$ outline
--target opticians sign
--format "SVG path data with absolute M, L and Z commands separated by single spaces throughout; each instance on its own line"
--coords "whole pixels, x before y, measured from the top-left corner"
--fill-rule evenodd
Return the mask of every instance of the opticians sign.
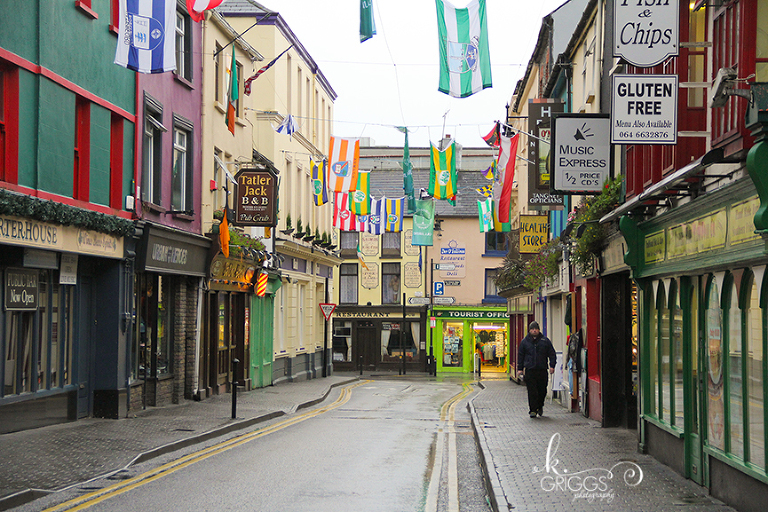
M 614 75 L 612 89 L 611 128 L 611 143 L 618 144 L 677 144 L 677 114 L 678 80 L 677 75 Z
M 551 154 L 553 173 L 552 187 L 555 192 L 564 194 L 599 193 L 610 174 L 611 153 L 610 134 L 610 117 L 606 114 L 558 114 L 554 119 L 553 141 Z
M 631 64 L 638 67 L 651 67 L 661 63 L 669 57 L 678 55 L 679 49 L 679 0 L 614 0 L 614 43 L 613 56 L 622 58 Z

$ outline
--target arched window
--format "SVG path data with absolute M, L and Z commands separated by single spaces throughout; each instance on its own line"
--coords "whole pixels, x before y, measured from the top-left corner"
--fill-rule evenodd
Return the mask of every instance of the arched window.
M 724 421 L 723 364 L 722 315 L 719 288 L 715 279 L 711 277 L 706 295 L 705 333 L 707 380 L 707 405 L 708 445 L 725 450 Z
M 755 275 L 750 273 L 747 279 L 745 296 L 747 300 L 746 307 L 746 332 L 745 340 L 746 370 L 745 375 L 748 404 L 746 425 L 748 429 L 748 460 L 762 469 L 766 469 L 765 458 L 766 453 L 764 413 L 765 399 L 762 377 L 765 351 L 764 333 L 765 329 L 765 312 L 760 306 L 760 283 L 755 281 Z
M 677 284 L 673 282 L 670 292 L 670 299 L 672 323 L 671 341 L 670 354 L 671 352 L 672 406 L 672 414 L 670 418 L 673 425 L 682 430 L 684 429 L 684 409 L 683 386 L 684 375 L 683 370 L 683 311 L 681 307 L 680 294 Z
M 728 365 L 727 369 L 728 387 L 729 448 L 729 452 L 741 458 L 744 458 L 744 431 L 743 388 L 742 353 L 742 311 L 740 307 L 738 289 L 732 276 L 729 277 L 724 288 L 728 291 L 728 312 L 727 316 L 728 324 Z

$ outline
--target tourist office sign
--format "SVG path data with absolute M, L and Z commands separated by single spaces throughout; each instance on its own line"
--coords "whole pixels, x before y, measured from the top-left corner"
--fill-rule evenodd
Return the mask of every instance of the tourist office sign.
M 618 144 L 677 144 L 677 115 L 678 77 L 674 75 L 614 75 L 612 87 L 611 130 L 611 143 Z
M 273 227 L 277 225 L 277 179 L 274 173 L 264 165 L 262 169 L 251 168 L 241 169 L 235 176 L 237 187 L 235 208 L 236 212 L 235 224 L 241 226 L 250 226 Z
M 679 0 L 614 0 L 614 39 L 613 56 L 624 60 L 637 67 L 652 67 L 661 63 L 669 57 L 677 56 L 679 51 Z
M 611 155 L 610 126 L 611 120 L 608 114 L 558 114 L 554 119 L 552 156 L 553 178 L 553 189 L 556 193 L 567 194 L 593 194 L 600 193 L 605 182 L 610 177 Z

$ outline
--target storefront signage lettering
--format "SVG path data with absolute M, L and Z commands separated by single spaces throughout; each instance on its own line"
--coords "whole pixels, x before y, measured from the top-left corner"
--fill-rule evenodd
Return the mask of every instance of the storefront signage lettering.
M 151 259 L 157 262 L 170 263 L 181 265 L 185 265 L 187 262 L 188 250 L 186 249 L 154 243 L 151 252 Z
M 613 75 L 610 142 L 616 144 L 675 144 L 677 140 L 677 113 L 678 79 L 677 75 Z
M 548 216 L 544 215 L 530 216 L 532 215 L 525 215 L 520 217 L 519 244 L 519 252 L 522 254 L 535 254 L 539 252 L 544 245 L 548 242 L 549 236 L 549 227 Z
M 221 255 L 217 255 L 214 259 L 211 265 L 210 274 L 211 279 L 234 281 L 244 283 L 249 283 L 256 270 L 254 266 L 238 260 L 225 258 Z
M 405 230 L 405 253 L 412 256 L 419 255 L 420 251 L 420 247 L 412 245 L 413 235 L 413 230 L 409 229 L 410 230 Z
M 38 271 L 29 269 L 7 268 L 5 274 L 5 310 L 23 310 L 27 311 L 36 310 L 38 306 Z
M 661 231 L 645 237 L 645 263 L 656 263 L 664 260 L 666 249 L 665 242 L 666 240 L 665 235 L 665 231 Z
M 666 58 L 678 55 L 679 41 L 679 0 L 614 0 L 614 44 L 613 57 L 621 58 L 638 67 L 651 67 L 663 62 Z
M 754 216 L 760 206 L 760 202 L 758 196 L 754 196 L 747 200 L 733 205 L 730 211 L 729 223 L 730 227 L 728 231 L 731 237 L 730 244 L 734 245 L 761 238 L 760 235 L 755 233 Z
M 552 187 L 559 192 L 566 194 L 590 192 L 600 192 L 605 181 L 609 178 L 611 159 L 610 128 L 610 119 L 608 115 L 600 114 L 558 114 L 554 119 L 552 158 L 553 174 Z
M 561 210 L 564 206 L 563 196 L 553 193 L 551 189 L 550 168 L 548 164 L 552 156 L 550 138 L 552 131 L 552 117 L 565 111 L 565 105 L 562 100 L 549 98 L 537 98 L 529 100 L 528 107 L 528 132 L 534 135 L 534 137 L 527 137 L 528 163 L 528 188 L 527 193 L 529 210 L 540 211 Z
M 362 266 L 360 267 L 361 275 L 361 287 L 368 289 L 374 289 L 379 287 L 379 267 L 377 263 L 367 263 L 367 269 Z
M 78 247 L 81 251 L 93 254 L 117 255 L 118 249 L 118 241 L 116 237 L 102 233 L 88 230 L 79 230 L 77 241 Z
M 10 243 L 35 245 L 43 247 L 60 247 L 60 239 L 59 228 L 56 226 L 28 220 L 19 220 L 0 216 L 0 240 Z
M 402 312 L 393 313 L 387 312 L 372 312 L 354 311 L 340 312 L 338 309 L 334 312 L 334 316 L 338 318 L 388 318 L 392 317 L 395 318 L 402 318 Z M 408 312 L 406 316 L 409 318 L 420 317 L 420 313 L 412 313 Z
M 366 256 L 377 256 L 379 252 L 379 239 L 382 237 L 368 233 L 362 233 L 361 238 L 361 252 Z
M 489 319 L 499 318 L 502 319 L 507 319 L 508 315 L 506 311 L 478 311 L 456 310 L 433 310 L 433 316 L 440 318 L 466 318 Z
M 270 170 L 241 169 L 235 177 L 237 183 L 236 206 L 236 213 L 235 224 L 242 226 L 259 226 L 272 227 L 276 225 L 277 221 L 276 215 L 277 211 L 277 178 Z
M 414 262 L 404 263 L 403 269 L 404 279 L 404 283 L 405 287 L 410 288 L 420 288 L 422 283 L 422 274 L 417 263 Z
M 59 284 L 64 285 L 77 285 L 77 277 L 78 255 L 68 254 L 62 254 L 61 257 L 60 279 Z
M 465 265 L 466 259 L 466 247 L 461 243 L 453 239 L 448 241 L 447 245 L 440 248 L 440 259 L 437 265 L 450 264 L 454 264 L 453 270 L 444 270 L 440 268 L 440 279 L 451 278 L 462 278 L 466 277 L 466 269 Z

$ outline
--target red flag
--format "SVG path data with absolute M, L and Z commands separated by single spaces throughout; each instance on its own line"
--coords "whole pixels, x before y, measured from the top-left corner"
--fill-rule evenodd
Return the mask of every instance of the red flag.
M 519 133 L 511 138 L 500 136 L 500 150 L 498 159 L 497 174 L 497 178 L 494 184 L 494 203 L 496 210 L 497 219 L 502 223 L 506 223 L 510 222 L 510 207 L 512 186 L 514 179 L 516 155 L 518 144 Z
M 485 136 L 483 136 L 484 141 L 491 147 L 499 147 L 500 127 L 500 123 L 496 122 L 492 130 Z
M 192 20 L 196 22 L 201 22 L 204 18 L 204 11 L 210 9 L 214 8 L 221 4 L 224 0 L 186 0 L 187 9 Z
M 245 95 L 250 95 L 251 91 L 251 83 L 272 66 L 273 66 L 278 59 L 289 50 L 291 49 L 293 45 L 291 45 L 266 65 L 259 69 L 254 75 L 247 79 L 244 83 L 244 91 Z

